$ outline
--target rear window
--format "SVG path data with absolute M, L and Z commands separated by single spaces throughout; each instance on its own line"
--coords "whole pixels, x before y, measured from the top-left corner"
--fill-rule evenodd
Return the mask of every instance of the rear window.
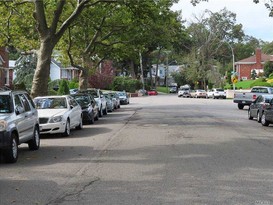
M 221 89 L 216 89 L 216 91 L 224 92 L 223 91 L 225 90 Z

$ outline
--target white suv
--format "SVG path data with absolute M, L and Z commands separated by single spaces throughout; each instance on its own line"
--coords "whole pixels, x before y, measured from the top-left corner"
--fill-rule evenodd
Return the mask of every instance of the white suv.
M 26 91 L 0 91 L 0 148 L 1 152 L 4 156 L 5 161 L 8 163 L 13 163 L 17 161 L 18 157 L 18 146 L 22 143 L 28 143 L 29 149 L 32 150 L 38 150 L 40 146 L 40 138 L 38 117 L 38 113 L 32 100 Z

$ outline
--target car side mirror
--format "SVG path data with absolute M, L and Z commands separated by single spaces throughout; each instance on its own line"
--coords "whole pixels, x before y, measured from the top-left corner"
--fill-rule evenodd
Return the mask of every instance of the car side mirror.
M 16 115 L 22 114 L 24 112 L 24 108 L 20 106 L 16 106 L 15 111 Z

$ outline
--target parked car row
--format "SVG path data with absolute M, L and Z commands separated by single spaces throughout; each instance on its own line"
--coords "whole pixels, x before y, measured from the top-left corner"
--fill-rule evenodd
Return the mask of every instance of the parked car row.
M 178 97 L 183 97 L 200 98 L 207 98 L 220 99 L 218 98 L 226 99 L 226 93 L 223 89 L 219 88 L 214 88 L 212 89 L 207 91 L 200 89 L 194 90 L 186 89 L 182 89 L 178 91 Z
M 17 161 L 18 157 L 18 146 L 23 143 L 27 143 L 30 150 L 38 150 L 40 146 L 40 134 L 60 134 L 63 136 L 69 136 L 71 129 L 82 129 L 84 124 L 92 124 L 102 116 L 119 108 L 121 104 L 129 104 L 129 97 L 126 92 L 103 92 L 98 89 L 87 89 L 89 90 L 75 92 L 69 95 L 43 96 L 32 99 L 26 91 L 0 91 L 0 152 L 7 163 L 13 163 Z
M 260 123 L 264 126 L 268 126 L 268 125 L 273 123 L 273 95 L 271 94 L 262 94 L 264 95 L 259 95 L 250 105 L 248 111 L 248 119 L 251 120 L 254 118 Z

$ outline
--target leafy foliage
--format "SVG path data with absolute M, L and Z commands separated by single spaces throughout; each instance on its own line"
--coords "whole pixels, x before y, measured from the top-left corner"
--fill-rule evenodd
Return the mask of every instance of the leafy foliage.
M 265 63 L 264 68 L 264 75 L 265 77 L 269 77 L 270 74 L 273 73 L 273 63 L 269 61 Z
M 129 77 L 115 77 L 115 78 L 112 85 L 112 89 L 117 91 L 121 91 L 126 90 L 124 91 L 129 92 L 134 93 L 134 92 L 142 87 L 141 82 L 139 80 L 133 79 Z
M 59 88 L 57 92 L 59 96 L 60 95 L 66 95 L 70 93 L 69 90 L 68 81 L 64 79 L 63 78 L 60 82 Z

